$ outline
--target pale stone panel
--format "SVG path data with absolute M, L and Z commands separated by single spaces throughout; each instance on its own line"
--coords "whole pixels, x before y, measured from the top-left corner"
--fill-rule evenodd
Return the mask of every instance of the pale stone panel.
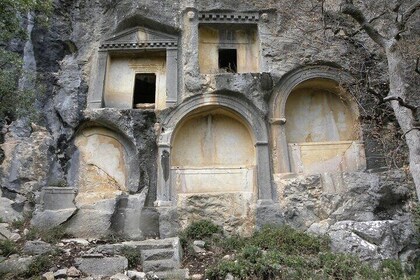
M 173 178 L 175 178 L 176 189 L 178 194 L 183 193 L 214 193 L 221 192 L 219 193 L 234 192 L 254 192 L 254 168 L 223 168 L 201 169 L 172 169 L 173 174 Z
M 209 28 L 199 27 L 199 64 L 201 73 L 218 73 L 219 69 L 218 68 L 218 50 L 217 46 L 219 42 L 219 35 L 218 30 Z
M 146 54 L 136 54 L 134 53 L 125 55 L 111 56 L 109 60 L 109 66 L 106 79 L 104 99 L 105 107 L 125 109 L 129 109 L 133 108 L 133 97 L 135 81 L 135 75 L 138 73 L 154 73 L 156 76 L 156 88 L 155 109 L 162 109 L 166 108 L 166 53 L 156 52 L 151 52 Z
M 238 26 L 237 28 L 230 26 L 212 25 L 214 26 L 201 25 L 199 28 L 199 64 L 201 73 L 208 74 L 223 73 L 223 70 L 219 69 L 218 60 L 218 48 L 237 49 L 237 73 L 254 73 L 259 72 L 259 47 L 258 32 L 256 26 L 247 26 L 249 27 Z M 228 31 L 229 35 L 224 34 Z
M 316 142 L 325 141 L 337 141 L 354 140 L 358 139 L 359 126 L 355 117 L 352 113 L 348 105 L 338 96 L 327 89 L 307 88 L 294 90 L 290 96 L 286 104 L 286 132 L 288 143 Z
M 126 191 L 126 178 L 125 155 L 124 148 L 121 143 L 110 135 L 105 129 L 97 128 L 92 128 L 83 131 L 77 138 L 75 143 L 80 152 L 78 184 L 79 193 L 76 199 L 77 204 L 89 204 L 99 200 L 113 198 L 122 191 Z
M 177 131 L 173 143 L 172 166 L 189 167 L 195 168 L 200 167 L 247 167 L 255 165 L 255 150 L 250 133 L 246 127 L 237 120 L 228 116 L 219 114 L 206 114 L 191 119 L 184 123 Z
M 289 144 L 289 149 L 292 172 L 299 173 L 305 173 L 312 174 L 328 172 L 338 172 L 362 170 L 366 168 L 365 159 L 364 145 L 355 141 L 341 141 L 339 142 L 329 142 L 307 143 L 295 143 Z
M 176 132 L 173 142 L 171 169 L 172 187 L 175 192 L 174 200 L 182 194 L 198 194 L 235 193 L 244 192 L 255 193 L 255 157 L 256 153 L 251 135 L 247 127 L 232 114 L 220 109 L 213 110 L 196 114 L 182 123 L 180 128 Z

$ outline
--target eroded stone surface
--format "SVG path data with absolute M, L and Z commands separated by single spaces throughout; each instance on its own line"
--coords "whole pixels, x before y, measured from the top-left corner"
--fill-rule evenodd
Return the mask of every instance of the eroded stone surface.
M 87 238 L 90 237 L 102 237 L 106 236 L 110 233 L 111 225 L 111 220 L 115 210 L 117 202 L 117 198 L 112 199 L 106 199 L 100 200 L 92 204 L 84 205 L 80 208 L 78 210 L 74 217 L 68 222 L 67 227 L 67 232 L 75 236 Z
M 295 124 L 292 117 L 271 115 L 273 108 L 285 100 L 268 100 L 284 90 L 278 86 L 296 69 L 309 69 L 296 80 L 311 77 L 316 80 L 329 79 L 341 84 L 343 71 L 365 68 L 367 50 L 374 61 L 371 66 L 384 77 L 387 66 L 380 52 L 368 41 L 363 42 L 363 48 L 347 42 L 346 30 L 332 30 L 323 28 L 330 23 L 319 15 L 323 10 L 336 17 L 340 7 L 336 1 L 326 1 L 322 6 L 310 1 L 244 1 L 210 0 L 188 1 L 109 1 L 63 1 L 57 3 L 51 17 L 51 27 L 47 30 L 35 24 L 32 38 L 35 51 L 32 55 L 43 74 L 47 89 L 40 103 L 45 114 L 46 130 L 19 122 L 5 128 L 5 143 L 1 145 L 5 158 L 0 168 L 0 182 L 3 190 L 0 199 L 0 215 L 6 222 L 23 218 L 23 209 L 30 210 L 31 203 L 40 204 L 38 191 L 50 184 L 66 183 L 79 192 L 74 207 L 47 209 L 53 212 L 35 212 L 33 223 L 46 226 L 65 223 L 75 234 L 94 235 L 123 231 L 132 238 L 145 238 L 141 223 L 145 223 L 143 203 L 151 209 L 149 234 L 154 230 L 164 236 L 173 236 L 179 227 L 199 218 L 206 218 L 224 226 L 226 232 L 248 234 L 262 220 L 284 223 L 312 232 L 336 234 L 345 242 L 337 247 L 347 248 L 350 243 L 356 248 L 367 242 L 376 245 L 391 236 L 397 244 L 407 244 L 406 252 L 391 244 L 390 254 L 374 253 L 374 257 L 395 256 L 395 250 L 401 256 L 412 255 L 410 236 L 411 228 L 408 202 L 411 190 L 406 183 L 409 179 L 403 175 L 359 173 L 276 178 L 275 190 L 271 188 L 272 172 L 289 172 L 291 162 L 286 160 L 288 136 L 298 131 L 312 133 L 303 135 L 304 140 L 362 140 L 353 136 L 359 120 L 349 114 L 347 105 L 353 106 L 360 100 L 364 116 L 372 116 L 371 104 L 362 98 L 352 105 L 345 103 L 340 94 L 328 87 L 318 89 L 329 91 L 314 97 L 313 102 L 298 108 L 299 103 L 307 102 L 312 98 L 290 99 L 290 110 L 299 114 Z M 182 166 L 176 162 L 178 155 L 185 156 L 195 164 L 189 174 L 170 181 L 157 177 L 161 159 L 157 149 L 168 149 L 177 142 L 159 140 L 164 134 L 177 129 L 179 122 L 190 121 L 182 118 L 167 126 L 169 112 L 193 99 L 204 101 L 192 103 L 195 107 L 181 111 L 191 117 L 199 110 L 222 109 L 231 112 L 237 111 L 240 103 L 251 109 L 239 116 L 239 126 L 211 127 L 209 119 L 193 127 L 179 153 L 169 152 L 168 159 L 173 156 L 173 167 Z M 125 50 L 122 59 L 112 56 L 110 60 L 124 65 L 118 68 L 106 63 L 109 53 L 98 50 L 104 39 L 139 26 L 146 26 L 160 32 L 173 34 L 179 44 L 170 51 L 181 54 L 178 59 L 168 53 L 156 60 L 149 52 Z M 174 81 L 166 77 L 167 87 L 157 89 L 165 97 L 165 90 L 179 88 L 171 98 L 173 107 L 161 111 L 131 110 L 131 95 L 135 72 L 144 73 L 171 59 L 180 72 Z M 335 171 L 363 169 L 363 144 L 353 142 L 346 147 L 331 146 L 313 153 L 298 143 L 297 155 L 307 154 L 300 160 L 303 165 L 314 164 L 312 171 L 322 172 L 326 169 L 318 164 L 321 156 L 335 159 L 326 165 Z M 220 67 L 216 52 L 221 42 L 225 48 L 231 42 L 245 44 L 246 51 L 238 48 L 238 62 L 250 68 L 237 71 L 262 73 L 214 73 L 200 74 L 200 66 L 208 63 L 213 70 Z M 125 93 L 123 97 L 117 94 L 102 104 L 104 91 L 94 98 L 89 93 L 96 88 L 97 73 L 105 73 L 107 65 L 111 66 L 106 87 L 112 91 Z M 208 176 L 214 163 L 241 165 L 225 169 L 219 181 L 223 194 L 218 194 L 209 182 L 219 176 Z M 86 124 L 122 134 L 130 145 L 100 133 L 82 136 Z M 241 11 L 261 17 L 244 28 L 236 11 Z M 369 231 L 369 227 L 389 220 L 393 226 L 380 225 L 387 235 L 379 237 Z M 163 209 L 153 209 L 153 202 L 161 198 L 158 190 L 168 190 Z M 272 141 L 260 137 L 264 127 L 281 126 L 283 131 L 271 129 Z M 262 196 L 269 201 L 273 192 L 274 206 L 259 207 L 255 202 Z M 200 16 L 204 12 L 216 15 L 207 25 L 218 24 L 209 28 Z M 194 170 L 203 160 L 211 163 L 205 172 Z M 244 148 L 246 152 L 237 154 L 237 158 L 230 156 L 231 147 Z M 326 139 L 317 137 L 318 132 L 332 133 L 334 137 Z M 381 159 L 386 155 L 381 146 L 373 145 Z M 340 164 L 348 159 L 353 160 L 360 158 L 362 164 Z M 243 169 L 239 175 L 226 179 L 235 168 Z M 300 130 L 302 119 L 310 121 L 310 127 Z M 263 156 L 258 152 L 262 147 L 274 148 Z M 177 197 L 175 185 L 189 195 Z M 373 77 L 372 84 L 385 84 L 381 77 Z M 145 34 L 139 34 L 134 43 L 144 43 Z M 233 143 L 221 137 L 234 132 Z M 243 133 L 249 126 L 253 127 L 251 138 Z M 276 142 L 280 138 L 286 142 L 284 151 Z M 372 148 L 365 155 L 369 158 L 377 158 Z M 357 224 L 358 232 L 368 231 L 352 239 Z M 319 76 L 326 68 L 333 76 Z M 229 97 L 232 102 L 222 103 L 221 96 Z M 315 115 L 312 108 L 326 111 Z M 223 18 L 220 14 L 230 14 L 235 17 Z M 87 102 L 93 106 L 82 112 Z M 354 148 L 353 152 L 343 156 L 343 152 Z M 256 125 L 251 122 L 256 119 L 264 120 Z M 211 161 L 213 156 L 220 157 L 221 161 Z M 206 129 L 198 137 L 194 132 Z M 223 192 L 225 187 L 236 194 Z M 118 107 L 101 109 L 102 105 Z M 121 155 L 128 151 L 123 163 Z M 165 99 L 157 97 L 158 105 Z M 248 176 L 253 170 L 258 176 Z M 249 164 L 248 175 L 243 174 Z M 214 125 L 221 124 L 215 117 Z M 246 185 L 247 193 L 240 189 Z M 190 195 L 196 190 L 204 192 Z M 367 12 L 370 18 L 376 13 Z
M 183 195 L 178 195 L 178 213 L 182 229 L 184 228 L 193 221 L 204 219 L 210 220 L 215 223 L 222 226 L 227 233 L 234 234 L 249 235 L 252 233 L 254 226 L 254 212 L 253 203 L 255 203 L 253 193 L 228 193 L 226 194 L 205 194 Z
M 47 253 L 53 250 L 55 248 L 50 244 L 42 241 L 36 240 L 34 241 L 28 241 L 24 244 L 23 251 L 25 254 L 30 255 L 39 255 Z
M 122 273 L 126 270 L 128 266 L 128 262 L 126 258 L 119 256 L 113 257 L 101 257 L 79 258 L 76 259 L 76 265 L 80 271 L 90 276 L 110 276 L 114 275 L 118 273 Z
M 402 172 L 388 172 L 375 174 L 359 173 L 347 173 L 334 178 L 327 175 L 300 176 L 276 180 L 279 200 L 284 216 L 285 223 L 318 234 L 328 234 L 331 238 L 334 251 L 356 254 L 363 259 L 376 262 L 382 259 L 396 259 L 405 254 L 411 255 L 416 251 L 415 230 L 411 221 L 411 214 L 404 211 L 411 195 L 410 186 L 401 180 L 406 175 Z

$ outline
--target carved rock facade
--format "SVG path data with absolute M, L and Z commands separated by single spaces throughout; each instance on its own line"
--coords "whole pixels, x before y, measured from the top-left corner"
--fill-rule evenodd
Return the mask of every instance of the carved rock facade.
M 5 159 L 1 165 L 2 177 L 1 217 L 20 218 L 24 208 L 34 207 L 33 225 L 42 227 L 65 226 L 68 232 L 80 237 L 97 237 L 118 233 L 132 239 L 143 239 L 147 237 L 171 237 L 194 220 L 209 219 L 222 226 L 227 233 L 247 235 L 264 224 L 289 224 L 307 231 L 330 235 L 336 250 L 358 253 L 364 259 L 400 258 L 410 262 L 417 254 L 414 228 L 409 209 L 413 188 L 407 175 L 398 171 L 374 173 L 365 170 L 379 167 L 370 159 L 375 157 L 370 144 L 366 145 L 352 73 L 353 61 L 339 58 L 355 50 L 335 34 L 300 34 L 301 28 L 309 30 L 314 20 L 306 6 L 293 17 L 286 13 L 289 1 L 250 1 L 236 5 L 229 1 L 147 1 L 143 2 L 124 0 L 117 4 L 73 2 L 62 8 L 69 14 L 71 28 L 61 41 L 73 40 L 71 46 L 61 57 L 54 51 L 49 58 L 39 47 L 43 44 L 52 49 L 60 15 L 54 13 L 53 27 L 46 35 L 45 43 L 35 42 L 35 59 L 51 63 L 44 70 L 58 73 L 58 91 L 51 88 L 45 105 L 48 131 L 35 128 L 27 132 L 17 124 L 10 125 L 4 145 Z M 338 6 L 327 2 L 325 9 L 338 13 Z

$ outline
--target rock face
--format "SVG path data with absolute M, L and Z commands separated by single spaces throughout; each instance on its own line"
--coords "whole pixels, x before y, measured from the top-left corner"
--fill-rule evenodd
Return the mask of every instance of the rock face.
M 411 214 L 407 211 L 413 191 L 406 178 L 406 174 L 400 171 L 371 174 L 365 173 L 346 173 L 338 176 L 324 175 L 301 176 L 293 178 L 276 179 L 279 200 L 284 216 L 284 222 L 298 228 L 317 234 L 328 234 L 332 241 L 332 247 L 335 251 L 356 254 L 364 260 L 377 261 L 385 259 L 394 259 L 404 256 L 402 261 L 408 261 L 418 254 L 417 243 L 414 238 L 417 234 L 413 225 Z
M 0 217 L 6 222 L 23 219 L 29 211 L 32 215 L 31 225 L 41 228 L 63 227 L 75 237 L 96 238 L 115 234 L 136 240 L 152 237 L 171 237 L 194 220 L 206 218 L 222 226 L 226 233 L 247 235 L 267 223 L 280 225 L 285 224 L 310 232 L 330 235 L 335 251 L 355 253 L 365 260 L 376 261 L 387 258 L 398 258 L 404 261 L 412 261 L 418 252 L 411 212 L 413 189 L 409 176 L 399 170 L 372 173 L 365 170 L 382 167 L 376 158 L 386 158 L 388 150 L 374 141 L 369 120 L 378 115 L 369 99 L 355 85 L 360 74 L 356 69 L 365 69 L 367 59 L 370 72 L 386 73 L 386 67 L 381 54 L 366 41 L 359 45 L 348 41 L 348 26 L 336 25 L 343 20 L 337 2 L 287 1 L 166 0 L 78 1 L 62 0 L 55 3 L 48 31 L 36 22 L 31 35 L 37 70 L 45 84 L 46 92 L 37 105 L 44 114 L 42 126 L 32 125 L 21 119 L 3 126 L 0 148 Z M 158 264 L 153 258 L 166 253 L 159 250 L 142 255 L 151 271 L 174 265 L 173 260 Z M 81 258 L 79 268 L 87 273 L 95 269 L 95 261 L 113 261 L 105 258 L 94 260 Z M 116 268 L 106 273 L 110 277 L 126 268 L 126 260 L 118 258 Z M 1 227 L 1 238 L 10 238 L 7 228 Z M 371 82 L 383 84 L 382 75 Z M 397 137 L 392 133 L 383 141 Z

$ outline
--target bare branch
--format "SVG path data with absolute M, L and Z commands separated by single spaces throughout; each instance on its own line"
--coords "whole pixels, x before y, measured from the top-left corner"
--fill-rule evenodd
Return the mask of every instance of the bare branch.
M 405 132 L 403 134 L 401 137 L 402 140 L 405 136 L 407 134 L 412 131 L 418 129 L 416 130 L 420 130 L 420 127 L 413 127 L 409 129 Z
M 371 88 L 367 88 L 367 92 L 373 95 L 377 98 L 378 98 L 380 103 L 383 103 L 383 99 L 384 99 L 382 95 L 381 95 L 377 92 Z
M 384 15 L 386 14 L 386 12 L 382 12 L 382 13 L 377 16 L 376 16 L 369 20 L 369 23 L 371 23 L 378 19 Z M 357 34 L 361 31 L 363 30 L 363 28 L 359 28 L 359 29 L 352 33 L 351 36 L 351 37 L 356 35 Z
M 413 115 L 416 116 L 418 108 L 419 107 L 410 104 L 400 97 L 396 96 L 388 96 L 384 97 L 373 89 L 369 87 L 368 89 L 367 87 L 367 92 L 373 95 L 379 100 L 379 104 L 380 104 L 391 101 L 398 101 L 399 105 L 404 107 L 412 111 Z
M 360 24 L 361 27 L 369 36 L 374 41 L 379 45 L 384 48 L 385 48 L 386 44 L 386 40 L 371 24 L 366 18 L 361 10 L 359 9 L 354 5 L 352 0 L 344 0 L 341 5 L 341 9 L 342 13 L 349 15 Z
M 417 106 L 414 106 L 408 103 L 401 98 L 402 97 L 396 96 L 388 96 L 384 98 L 383 97 L 382 104 L 383 102 L 392 101 L 398 101 L 399 105 L 407 108 L 411 110 L 413 113 L 415 115 L 418 108 Z
M 401 26 L 398 28 L 402 29 L 405 29 L 405 26 L 408 21 L 413 14 L 418 10 L 420 9 L 420 0 L 418 0 L 411 6 L 402 14 L 401 21 L 399 24 Z

